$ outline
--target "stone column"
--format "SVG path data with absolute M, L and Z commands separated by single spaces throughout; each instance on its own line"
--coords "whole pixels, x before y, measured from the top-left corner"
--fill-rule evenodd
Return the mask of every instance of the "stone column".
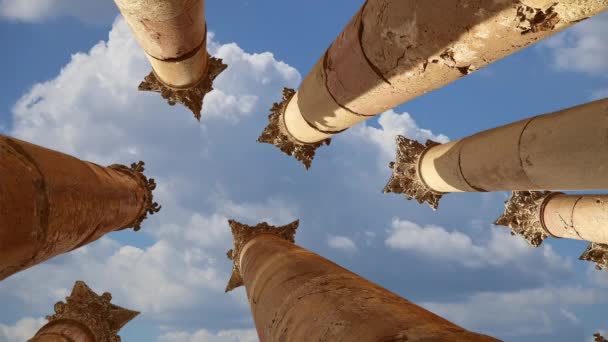
M 226 291 L 245 285 L 260 341 L 270 342 L 281 341 L 430 341 L 499 341 L 493 338 L 468 331 L 412 303 L 316 254 L 294 244 L 294 235 L 298 225 L 298 220 L 286 226 L 276 228 L 264 222 L 252 228 L 234 221 L 229 221 L 234 237 L 234 248 L 228 252 L 228 256 L 234 263 L 234 269 Z
M 608 178 L 606 174 L 608 167 L 608 141 L 605 136 L 608 125 L 608 98 L 552 113 L 538 116 L 475 134 L 465 138 L 444 144 L 429 141 L 424 145 L 401 136 L 397 136 L 397 153 L 396 162 L 390 164 L 393 173 L 384 191 L 404 194 L 409 199 L 416 199 L 419 203 L 428 202 L 435 210 L 443 193 L 456 192 L 531 190 L 587 190 L 608 188 Z
M 284 152 L 295 157 L 309 167 L 314 155 L 314 151 L 331 137 L 358 123 L 414 98 L 441 87 L 567 27 L 607 9 L 608 0 L 506 0 L 502 1 L 488 0 L 443 0 L 431 1 L 409 0 L 367 0 L 305 78 L 297 92 L 286 90 L 282 102 L 274 105 L 269 119 L 270 123 L 257 141 L 276 145 Z
M 608 195 L 568 195 L 558 192 L 542 191 L 514 191 L 509 200 L 505 202 L 505 212 L 496 220 L 495 225 L 507 226 L 512 229 L 512 234 L 522 236 L 531 246 L 538 247 L 547 237 L 564 238 L 583 240 L 592 242 L 580 259 L 596 262 L 599 269 L 608 269 Z
M 138 230 L 142 221 L 149 215 L 161 209 L 153 200 L 152 192 L 156 182 L 143 176 L 144 162 L 132 164 L 130 168 L 122 165 L 101 166 L 75 158 L 71 156 L 0 134 L 0 280 L 55 256 L 70 251 L 94 241 L 110 232 L 130 227 Z
M 192 111 L 196 119 L 200 120 L 203 99 L 206 94 L 212 90 L 212 82 L 226 67 L 222 60 L 208 55 L 206 42 L 207 36 L 207 31 L 204 8 L 204 0 L 115 0 L 118 7 L 145 53 L 152 66 L 152 71 L 139 86 L 139 90 L 159 92 L 171 106 L 180 102 Z
M 66 298 L 66 302 L 59 302 L 55 304 L 55 314 L 47 317 L 48 323 L 39 330 L 28 342 L 120 342 L 121 340 L 117 333 L 124 325 L 137 316 L 139 312 L 128 310 L 110 303 L 112 298 L 111 294 L 106 292 L 100 296 L 95 293 L 82 281 L 77 281 L 74 286 L 71 295 Z

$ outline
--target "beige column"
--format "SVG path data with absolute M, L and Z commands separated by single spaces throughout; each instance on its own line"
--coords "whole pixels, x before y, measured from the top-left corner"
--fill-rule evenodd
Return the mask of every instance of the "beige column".
M 66 298 L 66 302 L 59 302 L 55 304 L 55 314 L 47 317 L 48 323 L 39 330 L 28 342 L 120 342 L 120 337 L 116 334 L 124 325 L 137 316 L 139 312 L 128 310 L 110 303 L 112 298 L 111 294 L 106 292 L 100 296 L 95 293 L 82 281 L 77 281 L 74 286 L 71 295 Z
M 0 280 L 46 260 L 92 242 L 110 232 L 130 227 L 138 230 L 142 221 L 149 215 L 161 209 L 153 200 L 152 192 L 156 183 L 143 175 L 143 162 L 132 164 L 130 168 L 119 164 L 104 167 L 55 151 L 0 134 Z
M 203 99 L 205 95 L 213 89 L 212 82 L 226 67 L 220 59 L 208 55 L 206 42 L 207 36 L 207 31 L 204 8 L 204 0 L 114 0 L 145 53 L 152 66 L 152 71 L 139 86 L 140 90 L 159 92 L 163 98 L 167 99 L 169 104 L 181 103 L 190 109 L 198 120 L 200 120 Z
M 308 166 L 314 156 L 314 150 L 332 136 L 358 123 L 414 98 L 441 87 L 567 27 L 607 9 L 608 0 L 502 0 L 442 0 L 432 1 L 410 0 L 367 0 L 305 78 L 297 92 L 289 92 L 282 102 L 273 106 L 269 125 L 257 141 L 275 144 L 284 152 L 295 157 Z
M 298 220 L 284 227 L 273 227 L 264 222 L 252 228 L 231 220 L 230 224 L 234 237 L 234 248 L 228 252 L 228 256 L 234 263 L 234 270 L 226 291 L 245 285 L 260 342 L 286 341 L 358 341 L 362 342 L 383 341 L 469 341 L 499 341 L 491 337 L 468 331 L 420 307 L 316 254 L 294 244 L 294 235 L 298 225 Z
M 397 138 L 397 160 L 389 166 L 394 170 L 384 192 L 403 193 L 410 199 L 429 203 L 435 210 L 443 193 L 460 192 L 518 190 L 577 190 L 608 189 L 608 152 L 608 141 L 606 134 L 608 127 L 608 98 L 548 114 L 538 116 L 478 133 L 462 139 L 443 144 L 428 142 L 424 145 L 401 136 Z
M 548 237 L 575 239 L 593 242 L 579 259 L 596 262 L 599 269 L 608 269 L 608 195 L 567 195 L 559 192 L 541 191 L 514 191 L 509 200 L 505 202 L 505 212 L 496 220 L 495 225 L 507 226 L 512 229 L 512 234 L 520 235 L 532 246 L 537 247 Z

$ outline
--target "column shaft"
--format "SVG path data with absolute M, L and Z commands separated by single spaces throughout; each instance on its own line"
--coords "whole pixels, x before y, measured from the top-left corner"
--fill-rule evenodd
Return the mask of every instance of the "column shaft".
M 110 232 L 128 227 L 137 227 L 146 215 L 152 200 L 151 190 L 154 184 L 139 173 L 122 166 L 104 167 L 10 137 L 0 135 L 0 280 L 52 257 L 64 253 L 91 242 Z
M 261 341 L 406 341 L 498 341 L 494 338 L 470 332 L 368 281 L 322 257 L 271 234 L 261 234 L 248 241 L 237 256 L 241 275 L 246 288 L 257 330 Z
M 137 40 L 145 52 L 158 78 L 167 85 L 177 88 L 186 88 L 195 84 L 203 78 L 207 67 L 206 28 L 204 6 L 204 0 L 115 0 L 115 1 Z
M 541 215 L 545 228 L 552 236 L 564 238 L 583 240 L 599 243 L 608 244 L 608 195 L 573 195 L 557 194 L 548 198 L 544 204 Z
M 37 332 L 35 336 L 27 342 L 97 342 L 91 331 L 85 326 L 77 321 L 69 320 L 65 320 L 61 321 L 55 321 L 45 325 Z
M 468 0 L 461 1 L 443 0 L 429 2 L 416 0 L 368 0 L 362 7 L 307 75 L 298 91 L 285 108 L 284 118 L 286 131 L 295 141 L 308 144 L 320 142 L 358 123 L 407 101 L 443 86 L 567 27 L 607 9 L 608 1 L 588 0 L 584 1 L 560 0 L 553 1 L 535 0 L 518 1 Z
M 439 192 L 525 190 L 576 190 L 608 188 L 608 178 L 604 176 L 608 170 L 608 141 L 605 136 L 608 125 L 608 98 L 557 112 L 538 116 L 511 124 L 489 130 L 440 146 L 430 147 L 422 156 L 419 163 L 419 170 L 422 180 L 433 190 Z

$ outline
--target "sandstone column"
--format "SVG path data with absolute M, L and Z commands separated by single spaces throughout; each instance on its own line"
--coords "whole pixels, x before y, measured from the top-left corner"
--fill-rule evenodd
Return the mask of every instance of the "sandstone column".
M 295 157 L 309 167 L 316 149 L 331 137 L 358 123 L 414 98 L 441 87 L 571 25 L 608 9 L 608 0 L 502 0 L 442 0 L 432 1 L 410 0 L 367 0 L 305 78 L 297 92 L 285 90 L 282 102 L 274 105 L 269 119 L 270 123 L 257 141 L 276 145 L 284 152 Z
M 234 269 L 226 291 L 245 285 L 255 323 L 260 340 L 265 342 L 286 341 L 410 341 L 499 341 L 493 338 L 468 331 L 376 285 L 320 256 L 294 244 L 294 235 L 298 225 L 298 220 L 286 226 L 276 228 L 264 222 L 252 228 L 234 221 L 229 221 L 234 237 L 234 248 L 228 252 L 228 256 L 234 263 Z
M 143 176 L 144 162 L 132 164 L 130 168 L 122 165 L 101 166 L 7 136 L 0 135 L 0 280 L 57 255 L 65 253 L 96 240 L 109 232 L 131 227 L 138 230 L 142 221 L 149 215 L 161 209 L 153 200 L 152 192 L 156 182 Z
M 608 141 L 606 134 L 608 127 L 608 98 L 552 113 L 538 116 L 478 133 L 462 139 L 443 144 L 429 141 L 424 145 L 401 136 L 397 137 L 397 161 L 388 165 L 394 170 L 384 192 L 404 193 L 408 199 L 416 199 L 419 203 L 428 202 L 435 210 L 443 193 L 458 192 L 519 190 L 584 190 L 608 188 Z
M 207 50 L 207 31 L 204 8 L 204 0 L 114 0 L 145 53 L 152 66 L 152 71 L 139 86 L 139 90 L 159 92 L 171 105 L 181 103 L 190 109 L 194 114 L 196 119 L 200 120 L 203 99 L 206 94 L 212 90 L 212 82 L 226 67 L 222 60 L 208 55 Z
M 95 293 L 82 281 L 77 281 L 74 286 L 71 295 L 66 298 L 66 302 L 59 302 L 55 304 L 55 314 L 47 317 L 48 323 L 39 330 L 28 342 L 120 342 L 121 340 L 117 333 L 124 325 L 137 316 L 139 312 L 128 310 L 110 303 L 112 298 L 111 294 L 106 292 L 100 296 Z
M 531 246 L 538 247 L 546 237 L 577 239 L 592 242 L 580 259 L 596 262 L 598 269 L 608 269 L 608 195 L 568 195 L 558 192 L 542 191 L 514 191 L 510 199 L 506 201 L 504 213 L 498 218 L 495 224 L 510 227 L 514 235 L 521 235 Z

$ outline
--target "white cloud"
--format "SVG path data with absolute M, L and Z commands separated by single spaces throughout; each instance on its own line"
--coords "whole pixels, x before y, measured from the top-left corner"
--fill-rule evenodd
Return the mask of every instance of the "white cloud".
M 158 342 L 257 342 L 259 341 L 257 333 L 255 329 L 246 329 L 238 330 L 234 329 L 230 330 L 221 330 L 215 334 L 207 330 L 203 329 L 191 334 L 186 332 L 171 332 L 163 335 L 158 338 Z
M 603 13 L 578 24 L 562 33 L 548 39 L 542 44 L 551 50 L 554 65 L 559 69 L 564 70 L 582 72 L 592 74 L 599 76 L 605 76 L 608 71 L 608 13 Z
M 327 238 L 327 243 L 329 247 L 339 250 L 343 252 L 351 254 L 357 251 L 357 247 L 354 241 L 347 237 L 343 236 L 339 236 L 329 235 Z
M 88 23 L 102 23 L 112 19 L 116 12 L 118 11 L 113 1 L 95 0 L 82 1 L 78 0 L 0 0 L 0 17 L 8 19 L 29 22 L 39 22 L 51 18 L 63 16 L 71 16 Z
M 26 341 L 32 337 L 45 323 L 46 325 L 46 320 L 42 318 L 35 318 L 27 317 L 21 319 L 11 326 L 0 324 L 0 341 L 7 342 L 21 342 Z
M 470 236 L 460 231 L 449 231 L 442 227 L 434 225 L 421 226 L 413 222 L 394 218 L 385 243 L 390 248 L 412 252 L 429 259 L 459 264 L 465 267 L 475 268 L 506 265 L 508 264 L 523 268 L 530 266 L 531 270 L 540 263 L 545 268 L 557 270 L 570 269 L 572 264 L 558 256 L 548 244 L 541 247 L 540 253 L 530 247 L 521 239 L 510 235 L 506 229 L 496 228 L 491 229 L 490 238 L 486 241 L 475 243 Z M 534 260 L 533 266 L 527 261 Z M 524 259 L 530 259 L 525 262 Z
M 402 135 L 408 138 L 418 140 L 423 143 L 429 139 L 442 143 L 449 142 L 448 137 L 442 134 L 435 135 L 430 130 L 419 127 L 409 113 L 397 113 L 393 110 L 388 110 L 378 118 L 379 128 L 374 127 L 367 125 L 358 125 L 349 130 L 349 135 L 356 139 L 361 143 L 360 139 L 368 140 L 380 148 L 382 167 L 386 168 L 387 161 L 394 159 L 396 151 L 395 139 L 397 135 Z
M 422 306 L 466 328 L 478 331 L 483 330 L 486 334 L 508 336 L 547 334 L 556 331 L 561 324 L 579 325 L 578 319 L 573 312 L 577 307 L 594 304 L 599 305 L 608 301 L 608 295 L 603 291 L 577 287 L 544 287 L 511 292 L 481 292 L 470 296 L 463 301 L 447 303 L 429 302 L 421 303 Z

